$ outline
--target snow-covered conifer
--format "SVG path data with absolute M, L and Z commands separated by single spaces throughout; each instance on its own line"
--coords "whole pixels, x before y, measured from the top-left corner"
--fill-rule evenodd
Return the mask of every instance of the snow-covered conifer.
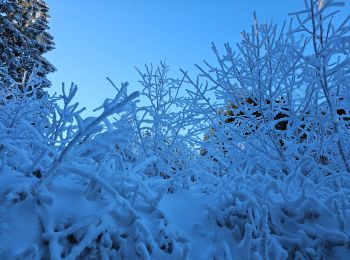
M 34 69 L 40 69 L 37 74 L 43 79 L 40 89 L 50 86 L 50 82 L 46 77 L 47 74 L 55 70 L 54 66 L 47 61 L 43 56 L 47 51 L 52 50 L 54 45 L 52 36 L 48 32 L 48 6 L 44 1 L 40 0 L 29 1 L 29 0 L 22 1 L 14 0 L 2 1 L 0 4 L 0 60 L 2 64 L 2 74 L 8 74 L 16 83 L 21 83 L 26 74 L 29 75 Z M 42 97 L 42 91 L 38 91 L 37 95 Z M 16 85 L 21 88 L 20 84 Z

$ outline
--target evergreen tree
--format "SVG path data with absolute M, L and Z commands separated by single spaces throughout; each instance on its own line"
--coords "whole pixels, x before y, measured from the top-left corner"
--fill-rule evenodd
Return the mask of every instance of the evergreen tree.
M 49 9 L 46 3 L 41 0 L 0 0 L 0 59 L 2 67 L 0 71 L 0 75 L 3 80 L 3 84 L 9 86 L 10 81 L 21 83 L 26 74 L 29 75 L 34 69 L 38 70 L 37 75 L 42 78 L 42 83 L 39 90 L 39 96 L 42 88 L 50 86 L 50 81 L 45 77 L 49 73 L 55 71 L 54 66 L 47 61 L 42 55 L 48 51 L 52 50 L 54 45 L 52 36 L 47 32 L 48 28 Z

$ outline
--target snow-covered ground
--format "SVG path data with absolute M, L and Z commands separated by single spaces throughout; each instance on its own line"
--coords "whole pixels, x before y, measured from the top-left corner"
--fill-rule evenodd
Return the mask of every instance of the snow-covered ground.
M 113 197 L 103 192 L 98 192 L 98 196 L 87 196 L 87 183 L 78 178 L 65 177 L 57 178 L 46 192 L 40 195 L 40 199 L 33 196 L 27 188 L 37 179 L 21 176 L 12 171 L 8 171 L 0 176 L 0 224 L 0 259 L 39 259 L 43 257 L 73 259 L 244 259 L 257 259 L 267 257 L 271 259 L 282 259 L 292 254 L 295 258 L 302 257 L 312 259 L 323 257 L 331 259 L 348 259 L 350 255 L 348 238 L 350 209 L 338 209 L 342 214 L 337 215 L 329 211 L 337 203 L 324 195 L 330 205 L 323 204 L 322 200 L 316 201 L 314 195 L 308 192 L 295 198 L 291 198 L 287 204 L 280 187 L 275 183 L 268 187 L 261 176 L 260 184 L 251 182 L 252 178 L 245 181 L 241 178 L 236 178 L 236 183 L 228 184 L 213 184 L 210 190 L 195 182 L 185 186 L 164 180 L 152 181 L 120 176 L 124 181 L 110 183 L 118 192 L 119 196 Z M 226 197 L 222 192 L 223 188 L 228 193 Z

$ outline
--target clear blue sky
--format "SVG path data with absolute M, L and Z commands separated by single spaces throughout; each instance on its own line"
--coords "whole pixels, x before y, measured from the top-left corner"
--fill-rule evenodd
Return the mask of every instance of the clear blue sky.
M 289 12 L 300 10 L 303 6 L 303 0 L 151 0 L 93 0 L 47 0 L 51 11 L 51 33 L 55 39 L 56 49 L 45 56 L 57 67 L 58 71 L 48 76 L 53 83 L 52 91 L 58 91 L 63 81 L 68 85 L 73 81 L 79 86 L 78 101 L 90 110 L 100 105 L 104 99 L 115 95 L 114 90 L 105 79 L 107 75 L 117 84 L 126 81 L 130 82 L 132 90 L 136 90 L 138 77 L 134 67 L 141 67 L 145 64 L 156 63 L 160 60 L 165 58 L 174 75 L 178 73 L 179 68 L 192 71 L 196 70 L 192 64 L 199 63 L 203 60 L 214 61 L 210 46 L 212 41 L 221 47 L 225 42 L 236 43 L 240 40 L 240 31 L 249 29 L 252 22 L 252 12 L 256 10 L 260 21 L 274 21 L 280 23 L 286 18 Z

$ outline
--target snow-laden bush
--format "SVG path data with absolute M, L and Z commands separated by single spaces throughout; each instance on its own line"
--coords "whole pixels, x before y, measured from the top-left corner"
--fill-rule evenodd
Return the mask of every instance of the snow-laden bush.
M 342 21 L 336 15 L 346 3 L 332 0 L 322 1 L 311 1 L 305 1 L 305 10 L 291 14 L 296 17 L 299 23 L 292 31 L 293 35 L 300 38 L 300 34 L 303 34 L 307 42 L 303 52 L 297 52 L 301 59 L 301 64 L 302 73 L 299 74 L 304 87 L 305 99 L 301 101 L 302 107 L 302 114 L 305 115 L 306 127 L 310 133 L 307 138 L 308 143 L 313 148 L 303 150 L 303 153 L 314 157 L 316 161 L 321 161 L 320 165 L 327 165 L 324 167 L 321 166 L 320 172 L 330 174 L 342 172 L 346 172 L 350 173 L 350 151 L 349 147 L 350 134 L 348 121 L 349 121 L 350 106 L 349 99 L 349 86 L 350 72 L 349 68 L 350 60 L 350 47 L 349 43 L 350 35 L 350 29 L 349 16 Z M 328 158 L 326 163 L 321 159 Z M 334 11 L 334 7 L 338 9 Z
M 192 97 L 186 86 L 185 77 L 179 78 L 173 78 L 169 76 L 169 67 L 163 62 L 156 67 L 152 65 L 145 67 L 144 71 L 138 70 L 141 78 L 140 83 L 142 87 L 141 96 L 142 105 L 137 108 L 137 112 L 134 119 L 134 126 L 136 130 L 136 140 L 135 144 L 138 148 L 140 156 L 157 156 L 157 159 L 149 168 L 148 174 L 152 176 L 161 176 L 166 179 L 189 167 L 193 167 L 196 156 L 196 152 L 194 148 L 198 145 L 200 139 L 199 136 L 203 127 L 203 117 L 196 106 L 197 102 L 194 95 Z
M 285 146 L 288 141 L 299 143 L 299 139 L 302 134 L 298 129 L 298 124 L 287 124 L 291 121 L 285 122 L 285 117 L 294 118 L 294 111 L 296 103 L 294 96 L 300 89 L 300 84 L 296 81 L 300 68 L 299 64 L 301 59 L 296 52 L 299 48 L 299 44 L 286 29 L 278 30 L 275 24 L 259 24 L 255 15 L 255 22 L 250 33 L 242 32 L 242 42 L 237 45 L 237 53 L 229 44 L 225 44 L 225 51 L 222 56 L 214 44 L 212 48 L 217 58 L 219 65 L 213 66 L 206 63 L 208 69 L 197 66 L 201 72 L 197 81 L 192 83 L 212 109 L 213 118 L 211 127 L 206 134 L 206 139 L 203 148 L 205 157 L 212 161 L 212 171 L 220 175 L 238 170 L 271 174 L 280 177 L 288 173 L 288 166 L 294 158 L 285 154 Z M 201 79 L 211 83 L 210 88 L 207 84 L 200 86 Z M 214 94 L 218 103 L 212 103 L 209 99 Z M 264 162 L 273 161 L 268 165 Z M 285 124 L 281 129 L 280 124 Z
M 36 86 L 41 85 L 41 80 L 36 75 L 36 70 L 27 78 L 25 78 L 21 84 L 21 89 L 12 85 L 0 89 L 0 150 L 1 170 L 4 170 L 4 167 L 8 167 L 21 173 L 28 176 L 40 168 L 40 164 L 48 160 L 47 156 L 53 152 L 48 144 L 47 135 L 49 132 L 49 120 L 47 116 L 50 112 L 52 103 L 47 96 L 42 96 L 42 99 L 37 99 L 36 90 Z
M 343 172 L 349 172 L 350 148 L 349 118 L 350 112 L 348 80 L 350 76 L 349 63 L 349 36 L 350 28 L 348 18 L 343 23 L 331 18 L 336 14 L 332 8 L 343 4 L 333 1 L 317 1 L 311 0 L 306 2 L 305 10 L 293 14 L 298 22 L 295 26 L 293 22 L 279 30 L 275 24 L 260 24 L 255 16 L 251 32 L 242 32 L 242 42 L 237 45 L 237 52 L 227 43 L 223 55 L 213 44 L 213 49 L 218 61 L 218 65 L 197 66 L 201 72 L 197 81 L 192 83 L 207 102 L 209 107 L 213 107 L 212 125 L 207 131 L 202 154 L 207 158 L 206 163 L 211 171 L 220 175 L 235 171 L 251 173 L 268 174 L 277 178 L 284 178 L 292 172 L 294 165 L 304 157 L 313 158 L 304 170 L 304 174 L 309 176 L 316 182 L 321 180 L 326 176 Z M 204 80 L 211 83 L 209 87 L 202 87 L 199 83 Z M 209 102 L 210 95 L 216 95 L 218 103 Z
M 126 87 L 124 83 L 115 98 L 104 102 L 100 116 L 81 119 L 78 104 L 71 104 L 77 88 L 73 85 L 67 94 L 63 87 L 63 94 L 58 98 L 35 99 L 33 95 L 8 100 L 1 108 L 1 155 L 2 165 L 0 177 L 1 221 L 0 231 L 2 244 L 0 248 L 0 258 L 40 259 L 45 258 L 58 259 L 62 258 L 73 259 L 100 258 L 98 259 L 169 257 L 185 258 L 189 251 L 186 239 L 169 231 L 166 216 L 156 208 L 162 193 L 150 190 L 146 182 L 142 182 L 142 174 L 155 157 L 143 158 L 143 161 L 131 161 L 125 154 L 128 141 L 126 125 L 120 118 L 133 117 L 134 109 L 133 101 L 138 95 L 138 91 L 127 96 Z M 19 243 L 17 238 L 21 233 L 23 237 Z M 42 106 L 47 101 L 49 110 Z M 63 107 L 59 107 L 59 98 L 63 103 Z M 27 221 L 31 222 L 31 228 L 27 227 Z M 4 240 L 4 234 L 10 235 Z
M 216 206 L 211 208 L 211 215 L 221 229 L 229 230 L 232 240 L 231 254 L 241 259 L 341 259 L 350 254 L 349 242 L 350 234 L 350 206 L 349 195 L 342 191 L 336 192 L 327 187 L 329 182 L 333 182 L 336 178 L 328 177 L 322 183 L 315 185 L 310 181 L 306 181 L 301 185 L 294 185 L 292 180 L 288 183 L 282 182 L 267 175 L 249 175 L 237 174 L 223 177 L 224 180 L 219 192 Z

